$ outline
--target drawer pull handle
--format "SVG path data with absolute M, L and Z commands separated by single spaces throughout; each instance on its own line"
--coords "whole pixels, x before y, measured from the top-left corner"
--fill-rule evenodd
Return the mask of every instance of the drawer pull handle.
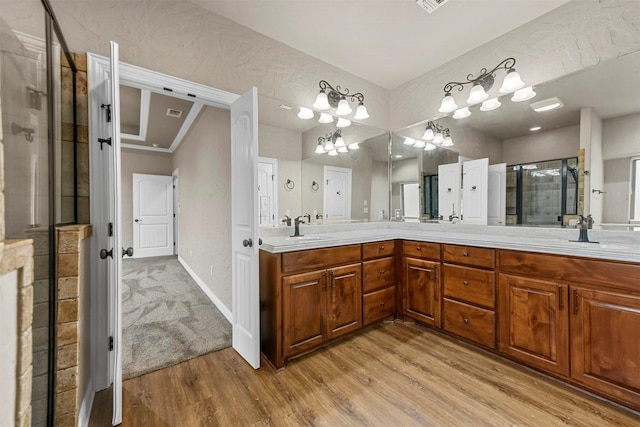
M 422 249 L 420 248 L 422 247 L 418 246 L 417 245 L 416 250 L 420 251 Z
M 384 275 L 385 273 L 384 269 L 383 271 L 382 269 L 380 272 L 380 275 Z
M 463 285 L 467 286 L 468 285 L 468 281 L 464 280 L 463 283 Z
M 381 251 L 382 251 L 386 248 L 384 246 L 380 246 L 379 249 Z
M 463 318 L 464 323 L 467 324 L 469 323 L 467 322 L 469 322 L 467 318 Z
M 385 304 L 384 300 L 383 302 L 380 303 L 381 306 L 384 306 Z
M 468 257 L 468 253 L 466 252 L 467 251 L 463 252 L 463 256 L 465 257 Z

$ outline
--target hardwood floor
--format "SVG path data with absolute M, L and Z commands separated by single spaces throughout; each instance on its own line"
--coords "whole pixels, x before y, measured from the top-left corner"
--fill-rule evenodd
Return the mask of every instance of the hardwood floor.
M 283 370 L 276 372 L 265 366 L 256 372 L 230 348 L 204 356 L 123 382 L 123 426 L 296 426 L 301 425 L 356 426 L 513 426 L 639 426 L 640 416 L 495 357 L 465 346 L 418 325 L 387 323 L 366 330 L 340 342 L 288 363 Z M 109 426 L 111 420 L 109 393 L 101 392 L 96 396 L 89 426 Z

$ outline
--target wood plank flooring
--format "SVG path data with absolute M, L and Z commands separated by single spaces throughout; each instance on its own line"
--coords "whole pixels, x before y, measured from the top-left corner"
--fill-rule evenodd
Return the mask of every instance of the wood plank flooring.
M 123 388 L 123 426 L 297 426 L 301 425 L 334 426 L 552 426 L 640 426 L 640 416 L 495 357 L 470 348 L 421 326 L 397 323 L 386 323 L 368 329 L 349 338 L 291 362 L 279 373 L 265 366 L 256 372 L 230 348 L 203 356 L 178 365 L 125 381 Z M 100 392 L 96 396 L 89 426 L 110 426 L 110 393 Z

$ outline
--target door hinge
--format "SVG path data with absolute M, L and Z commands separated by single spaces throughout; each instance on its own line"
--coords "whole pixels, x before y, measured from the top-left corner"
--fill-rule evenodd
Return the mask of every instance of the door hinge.
M 109 145 L 110 146 L 112 145 L 112 141 L 110 136 L 109 138 L 104 139 L 102 138 L 98 138 L 98 142 L 100 143 L 100 149 L 103 150 L 103 144 L 105 143 Z
M 175 244 L 177 243 L 173 242 L 173 246 L 175 246 Z
M 103 104 L 102 103 L 101 108 L 106 109 L 106 116 L 107 122 L 111 122 L 111 104 Z
M 176 188 L 174 184 L 173 187 L 174 190 Z
M 113 351 L 114 347 L 114 340 L 113 336 L 110 336 L 109 339 L 109 351 Z
M 108 225 L 108 236 L 113 236 L 113 223 L 110 222 Z

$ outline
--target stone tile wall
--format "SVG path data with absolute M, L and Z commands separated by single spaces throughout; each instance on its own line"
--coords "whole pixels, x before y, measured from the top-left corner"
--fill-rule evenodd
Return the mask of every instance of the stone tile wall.
M 89 362 L 82 360 L 80 348 L 81 344 L 80 340 L 81 322 L 86 322 L 88 318 L 83 319 L 78 315 L 83 304 L 88 304 L 88 295 L 83 295 L 81 291 L 81 277 L 82 241 L 92 236 L 92 229 L 90 225 L 72 225 L 57 228 L 57 289 L 58 295 L 56 328 L 57 326 L 56 349 L 56 426 L 73 426 L 77 425 L 80 406 L 83 397 L 79 385 L 79 378 L 81 370 L 80 364 Z

